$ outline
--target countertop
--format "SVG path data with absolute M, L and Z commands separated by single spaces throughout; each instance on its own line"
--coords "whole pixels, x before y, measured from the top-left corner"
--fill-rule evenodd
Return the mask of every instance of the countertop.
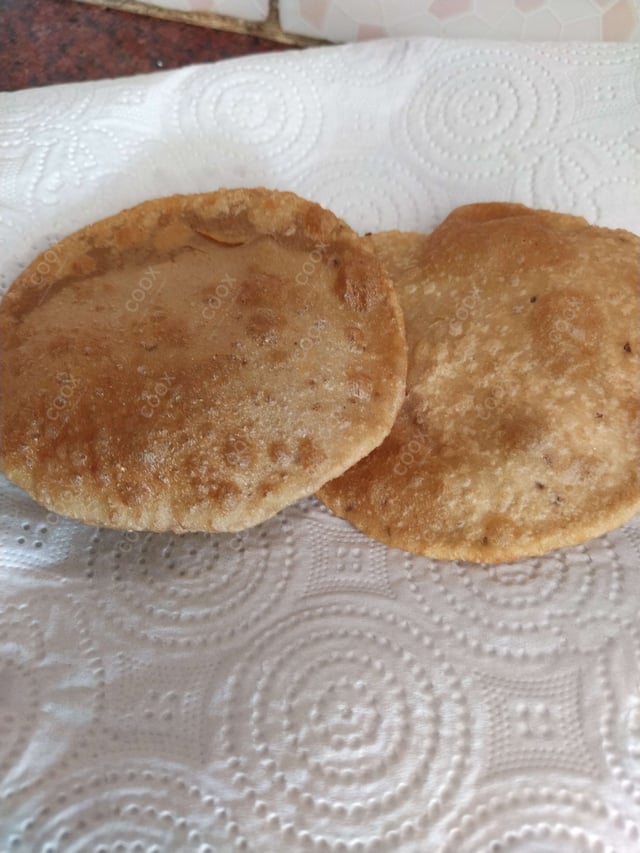
M 0 91 L 9 91 L 51 84 L 122 76 L 173 68 L 195 63 L 209 62 L 251 53 L 284 50 L 287 46 L 256 37 L 225 32 L 79 3 L 74 0 L 0 0 Z

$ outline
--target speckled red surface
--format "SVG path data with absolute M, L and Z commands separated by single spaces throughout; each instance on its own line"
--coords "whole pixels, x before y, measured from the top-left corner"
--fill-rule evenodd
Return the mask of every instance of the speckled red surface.
M 0 0 L 0 89 L 5 91 L 72 81 L 90 80 L 148 72 L 221 59 L 251 53 L 287 49 L 282 45 L 254 37 L 222 32 L 89 5 L 69 0 Z

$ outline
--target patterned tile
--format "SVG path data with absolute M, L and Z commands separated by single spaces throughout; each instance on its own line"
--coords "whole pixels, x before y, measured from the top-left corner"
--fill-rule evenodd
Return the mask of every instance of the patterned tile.
M 279 0 L 281 26 L 287 31 L 337 42 L 396 35 L 420 35 L 509 39 L 540 41 L 555 40 L 606 40 L 629 41 L 640 39 L 639 12 L 633 0 L 515 0 L 499 3 L 492 0 L 375 0 Z

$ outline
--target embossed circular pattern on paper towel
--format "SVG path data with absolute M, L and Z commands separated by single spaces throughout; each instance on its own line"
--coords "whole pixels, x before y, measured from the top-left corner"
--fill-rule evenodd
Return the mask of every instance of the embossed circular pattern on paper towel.
M 612 52 L 610 44 L 587 41 L 575 41 L 562 44 L 560 49 L 556 46 L 549 43 L 533 42 L 527 46 L 532 55 L 539 57 L 541 61 L 557 63 L 565 65 L 588 66 L 589 72 L 598 67 L 605 71 L 609 67 L 627 65 L 631 68 L 637 67 L 637 45 L 618 43 Z M 609 0 L 597 0 L 602 6 Z
M 501 674 L 479 667 L 473 677 L 480 690 L 486 728 L 482 748 L 477 754 L 480 788 L 484 789 L 488 783 L 526 770 L 528 774 L 539 772 L 551 777 L 560 778 L 567 774 L 573 777 L 592 778 L 598 775 L 599 756 L 590 744 L 589 727 L 585 725 L 583 696 L 590 687 L 587 678 L 579 666 L 569 664 L 557 661 L 553 672 L 537 674 L 525 670 L 517 674 L 511 667 Z
M 294 557 L 294 541 L 292 527 L 283 514 L 259 526 L 233 535 L 215 534 L 193 534 L 173 535 L 85 529 L 81 533 L 83 545 L 76 541 L 75 548 L 84 550 L 87 582 L 97 597 L 97 608 L 118 630 L 149 641 L 179 647 L 205 646 L 238 636 L 268 616 L 281 598 L 290 578 Z
M 44 102 L 38 90 L 27 91 L 21 108 L 3 111 L 0 123 L 0 157 L 6 151 L 14 153 L 20 168 L 7 196 L 21 196 L 20 210 L 27 210 L 32 214 L 38 208 L 47 210 L 50 221 L 53 219 L 58 237 L 62 237 L 69 228 L 69 220 L 56 209 L 62 198 L 67 197 L 78 188 L 97 185 L 108 176 L 112 178 L 120 175 L 129 157 L 133 156 L 139 140 L 138 130 L 119 120 L 118 109 L 103 100 L 95 90 L 90 93 L 86 90 L 70 105 L 61 92 L 51 87 L 51 99 Z M 32 150 L 27 168 L 24 159 L 27 145 Z M 102 156 L 106 147 L 110 152 L 108 159 Z M 31 143 L 37 135 L 37 144 Z M 57 213 L 58 221 L 53 218 Z
M 460 681 L 434 641 L 417 627 L 390 611 L 349 605 L 334 605 L 299 611 L 262 632 L 246 650 L 233 675 L 227 701 L 223 737 L 236 788 L 251 804 L 263 827 L 280 834 L 283 846 L 310 843 L 332 850 L 335 843 L 359 842 L 359 849 L 396 849 L 400 841 L 422 836 L 426 826 L 435 823 L 461 783 L 467 769 L 471 737 L 467 706 Z
M 0 244 L 6 244 L 5 256 L 12 254 L 15 246 L 14 234 L 20 233 L 24 249 L 22 256 L 7 265 L 7 278 L 0 272 L 0 289 L 4 292 L 28 261 L 46 247 L 34 240 L 32 226 L 34 210 L 47 211 L 49 217 L 64 191 L 91 183 L 100 178 L 99 164 L 78 130 L 86 113 L 94 106 L 94 97 L 86 91 L 70 104 L 56 87 L 49 87 L 47 100 L 43 99 L 39 90 L 21 91 L 21 98 L 12 104 L 12 109 L 0 109 L 0 159 L 3 163 L 0 173 Z M 115 135 L 111 140 L 113 151 L 117 150 L 118 141 Z M 98 136 L 99 145 L 105 145 L 105 136 Z
M 44 655 L 43 638 L 37 624 L 30 620 L 25 608 L 12 606 L 0 612 L 0 684 L 2 688 L 2 699 L 0 703 L 0 778 L 6 777 L 28 744 L 37 720 L 41 701 L 37 674 L 27 664 L 39 659 Z
M 448 210 L 448 200 L 439 188 L 423 181 L 420 171 L 411 171 L 396 160 L 376 157 L 350 157 L 346 156 L 302 170 L 294 179 L 294 189 L 313 198 L 345 220 L 356 229 L 383 230 L 395 229 L 424 231 L 438 223 Z M 429 208 L 433 211 L 430 222 L 424 216 L 425 198 L 429 200 Z M 373 173 L 379 176 L 374 184 L 370 179 Z
M 391 584 L 391 577 L 395 571 L 394 552 L 376 541 L 369 539 L 333 514 L 314 497 L 300 502 L 289 510 L 291 522 L 301 530 L 308 564 L 302 597 L 311 599 L 322 596 L 340 594 L 370 595 L 393 600 L 396 596 Z
M 50 134 L 55 132 L 55 123 L 52 129 L 52 115 L 59 115 L 63 112 L 67 121 L 72 122 L 82 118 L 94 102 L 94 95 L 86 88 L 81 94 L 78 90 L 71 106 L 63 91 L 52 87 L 47 90 L 47 98 L 43 99 L 41 91 L 37 88 L 21 92 L 21 97 L 13 103 L 11 109 L 3 110 L 0 119 L 1 148 L 7 148 L 13 145 L 22 145 L 32 134 L 37 134 L 39 146 L 50 138 Z
M 327 52 L 317 51 L 316 58 L 324 80 L 342 85 L 346 79 L 350 85 L 361 89 L 374 89 L 402 71 L 407 55 L 412 52 L 419 52 L 420 61 L 424 61 L 426 56 L 434 54 L 438 49 L 438 43 L 425 41 L 412 46 L 410 40 L 396 39 L 388 44 L 388 50 L 383 53 L 373 44 L 362 43 L 352 46 L 347 45 L 340 51 Z
M 5 569 L 12 572 L 24 571 L 26 576 L 34 580 L 37 575 L 40 581 L 47 584 L 56 583 L 60 579 L 52 577 L 50 569 L 64 560 L 69 554 L 71 529 L 76 526 L 74 522 L 51 513 L 36 503 L 23 491 L 1 476 L 0 487 L 0 515 L 4 515 L 6 520 L 0 529 L 0 548 Z
M 640 515 L 638 515 L 625 526 L 625 532 L 633 545 L 638 555 L 638 559 L 640 560 Z
M 455 178 L 472 177 L 476 179 L 498 174 L 510 168 L 509 151 L 531 143 L 535 137 L 543 139 L 555 126 L 560 108 L 560 95 L 551 73 L 520 58 L 517 68 L 509 67 L 512 57 L 508 50 L 485 50 L 479 51 L 452 52 L 449 56 L 437 54 L 438 64 L 425 66 L 425 78 L 403 109 L 403 130 L 415 154 L 428 171 Z
M 74 751 L 83 745 L 103 701 L 104 685 L 104 668 L 92 644 L 83 616 L 73 603 L 53 596 L 47 601 L 47 593 L 43 589 L 40 616 L 35 616 L 35 608 L 26 604 L 11 604 L 0 611 L 0 777 L 3 781 L 3 795 L 10 801 L 18 792 L 44 784 L 56 767 L 64 766 Z M 35 763 L 31 757 L 34 752 L 39 756 Z
M 463 563 L 448 564 L 406 555 L 405 566 L 409 589 L 419 603 L 424 613 L 450 637 L 477 654 L 509 660 L 537 660 L 567 652 L 595 650 L 620 631 L 624 617 L 630 617 L 635 605 L 640 579 L 631 569 L 638 559 L 636 550 L 626 527 L 576 548 L 556 551 L 539 558 L 487 567 L 478 567 Z
M 215 153 L 216 164 L 231 162 L 242 163 L 248 170 L 255 169 L 255 164 L 277 158 L 289 166 L 304 158 L 318 141 L 323 115 L 321 103 L 312 81 L 303 74 L 298 66 L 292 67 L 285 61 L 279 61 L 267 63 L 248 59 L 242 68 L 225 66 L 213 69 L 196 69 L 181 83 L 176 103 L 178 125 L 192 136 L 195 128 L 208 149 Z
M 610 645 L 599 653 L 596 668 L 596 685 L 599 695 L 601 747 L 610 773 L 623 793 L 636 808 L 640 807 L 640 628 L 636 618 L 626 621 L 624 626 L 628 642 L 623 646 Z
M 58 775 L 46 789 L 14 806 L 14 828 L 4 836 L 0 825 L 0 844 L 5 843 L 7 850 L 34 851 L 41 853 L 166 853 L 176 851 L 199 853 L 246 848 L 235 822 L 224 807 L 198 785 L 184 779 L 180 772 L 156 771 L 132 762 L 128 765 L 113 765 L 102 757 L 99 765 Z
M 604 211 L 615 211 L 615 216 L 609 215 L 609 226 L 634 230 L 635 224 L 633 213 L 628 204 L 629 196 L 640 196 L 640 182 L 638 178 L 638 153 L 623 140 L 603 141 L 587 131 L 572 130 L 571 134 L 563 137 L 557 135 L 548 139 L 534 139 L 524 144 L 520 153 L 523 164 L 514 177 L 513 187 L 516 194 L 535 207 L 550 207 L 560 210 L 579 210 L 588 221 L 596 223 L 604 221 Z M 591 98 L 593 92 L 585 86 L 585 100 Z M 577 127 L 586 119 L 576 116 Z
M 453 827 L 439 853 L 561 853 L 603 853 L 607 851 L 626 853 L 640 849 L 640 826 L 627 815 L 606 804 L 596 796 L 562 787 L 532 787 L 511 784 L 476 797 L 476 802 L 465 806 L 464 814 L 450 820 Z

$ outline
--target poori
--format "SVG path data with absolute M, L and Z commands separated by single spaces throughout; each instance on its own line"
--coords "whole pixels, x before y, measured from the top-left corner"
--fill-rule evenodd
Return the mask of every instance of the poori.
M 458 208 L 429 235 L 391 232 L 371 236 L 371 242 L 395 284 L 405 315 L 409 358 L 407 397 L 390 434 L 376 450 L 318 492 L 321 499 L 335 512 L 371 536 L 387 544 L 430 557 L 485 562 L 509 561 L 584 542 L 620 525 L 640 511 L 640 239 L 629 232 L 596 227 L 577 217 L 504 203 L 482 203 Z
M 257 188 L 151 200 L 78 231 L 36 258 L 12 286 L 0 305 L 2 345 L 2 467 L 7 476 L 52 511 L 100 526 L 156 531 L 232 531 L 255 525 L 344 471 L 379 444 L 392 426 L 405 392 L 406 346 L 401 310 L 388 276 L 366 242 L 332 213 L 293 194 Z

